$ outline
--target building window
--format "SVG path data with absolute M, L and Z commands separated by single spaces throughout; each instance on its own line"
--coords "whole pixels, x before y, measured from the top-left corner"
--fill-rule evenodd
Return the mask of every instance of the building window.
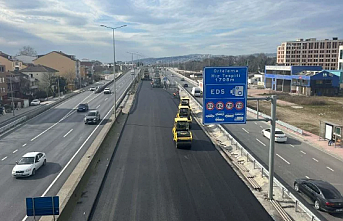
M 309 43 L 309 49 L 313 49 L 313 43 Z M 311 53 L 311 52 L 310 51 L 310 53 Z
M 0 72 L 5 72 L 5 66 L 4 65 L 0 65 Z
M 337 48 L 337 42 L 333 42 L 332 46 L 333 44 L 333 48 Z
M 331 42 L 327 42 L 327 49 L 331 49 Z
M 343 50 L 340 50 L 340 57 L 339 55 L 340 59 L 343 59 Z

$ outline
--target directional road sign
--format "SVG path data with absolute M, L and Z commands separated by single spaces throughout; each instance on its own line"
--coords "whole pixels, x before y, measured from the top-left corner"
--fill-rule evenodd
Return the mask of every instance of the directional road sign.
M 246 123 L 247 87 L 248 71 L 248 67 L 205 67 L 203 72 L 204 74 L 203 101 L 204 106 L 203 115 L 203 124 L 242 124 Z
M 27 216 L 35 216 L 54 215 L 59 215 L 59 198 L 58 196 L 55 196 L 51 197 L 42 197 L 26 198 L 26 204 Z

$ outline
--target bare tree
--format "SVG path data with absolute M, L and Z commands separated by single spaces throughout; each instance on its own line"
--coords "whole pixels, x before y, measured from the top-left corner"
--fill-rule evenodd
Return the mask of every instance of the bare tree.
M 42 77 L 40 83 L 39 81 L 39 86 L 40 90 L 41 90 L 46 92 L 46 96 L 49 97 L 49 91 L 50 93 L 52 89 L 51 87 L 54 82 L 53 83 L 54 77 L 54 73 L 52 72 L 47 72 L 49 73 L 45 73 Z
M 33 56 L 37 56 L 37 52 L 30 46 L 23 46 L 19 51 L 19 55 Z

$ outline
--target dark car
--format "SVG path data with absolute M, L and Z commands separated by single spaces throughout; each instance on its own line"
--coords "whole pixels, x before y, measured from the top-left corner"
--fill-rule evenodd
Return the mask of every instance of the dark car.
M 179 79 L 182 81 L 185 81 L 185 79 L 183 78 Z
M 79 104 L 78 109 L 77 107 L 77 112 L 82 112 L 90 110 L 89 109 L 89 107 L 87 103 L 83 103 L 85 104 Z
M 100 120 L 100 115 L 99 111 L 95 110 L 91 110 L 93 111 L 88 112 L 85 117 L 84 119 L 84 123 L 87 124 L 95 124 L 99 122 Z
M 333 186 L 329 183 L 321 180 L 307 179 L 299 179 L 295 180 L 294 185 L 295 190 L 303 193 L 307 196 L 314 202 L 314 207 L 318 210 L 322 210 L 331 213 L 343 213 L 343 197 L 339 191 Z
M 184 88 L 188 87 L 188 85 L 186 82 L 184 85 L 183 83 L 183 87 L 186 87 Z

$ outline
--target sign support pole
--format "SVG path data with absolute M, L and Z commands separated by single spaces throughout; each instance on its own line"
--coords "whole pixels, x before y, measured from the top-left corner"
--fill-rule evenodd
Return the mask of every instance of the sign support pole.
M 35 209 L 34 198 L 32 198 L 33 208 L 33 212 L 34 220 L 36 220 L 35 217 Z
M 269 158 L 269 184 L 268 199 L 271 200 L 273 199 L 273 185 L 274 172 L 274 168 L 275 148 L 275 139 L 276 111 L 276 102 L 277 98 L 276 95 L 272 95 L 271 98 L 271 132 L 270 139 Z
M 52 204 L 53 216 L 53 220 L 55 221 L 55 207 L 54 202 L 54 198 L 52 195 L 51 199 L 52 197 Z

